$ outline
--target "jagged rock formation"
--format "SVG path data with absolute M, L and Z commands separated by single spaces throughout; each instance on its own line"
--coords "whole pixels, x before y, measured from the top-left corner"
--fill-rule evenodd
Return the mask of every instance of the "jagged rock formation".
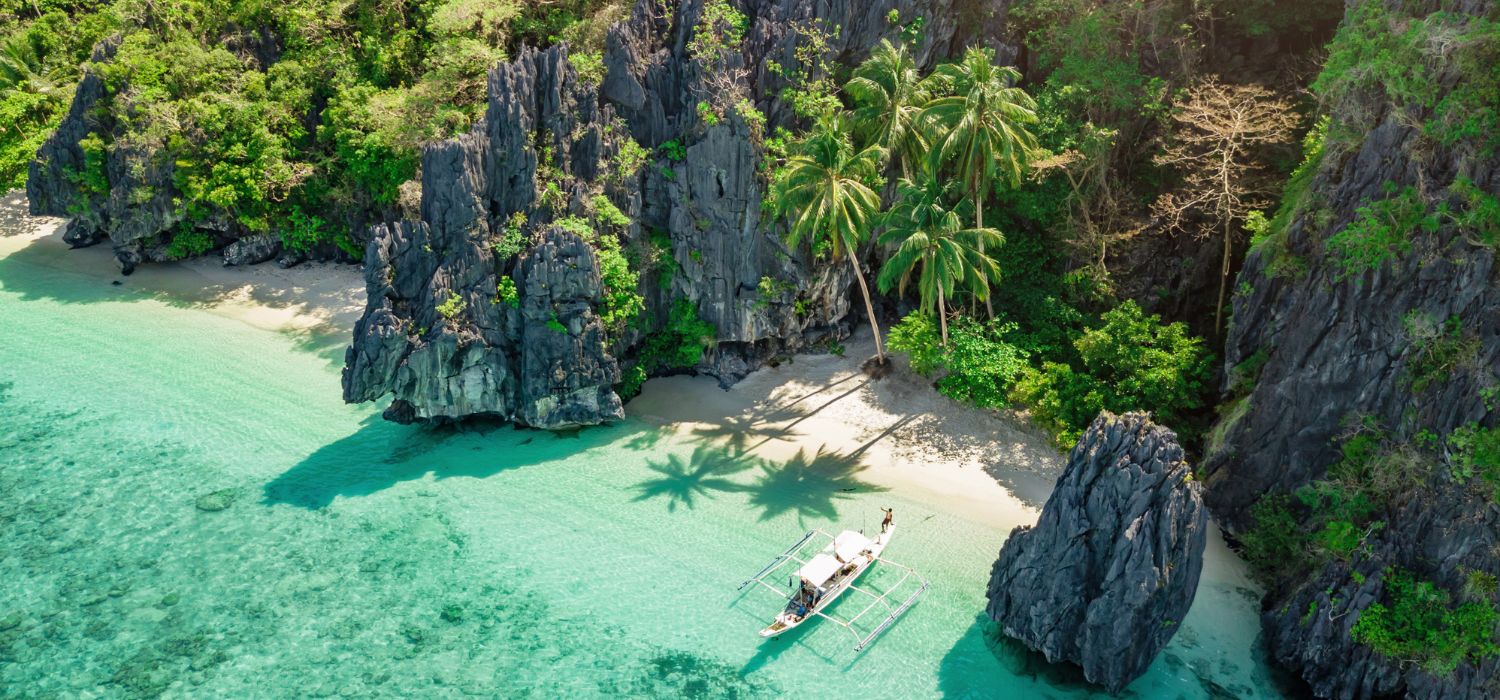
M 629 18 L 611 29 L 605 46 L 605 76 L 597 87 L 581 80 L 567 58 L 567 46 L 523 51 L 514 62 L 491 71 L 489 111 L 471 134 L 427 149 L 423 162 L 421 221 L 376 226 L 366 255 L 369 305 L 348 355 L 344 382 L 345 400 L 363 401 L 395 395 L 386 417 L 398 420 L 454 419 L 485 414 L 547 429 L 619 419 L 621 403 L 612 388 L 646 336 L 664 325 L 674 304 L 685 299 L 714 330 L 716 341 L 696 369 L 732 383 L 767 360 L 848 334 L 852 275 L 840 267 L 815 264 L 809 251 L 788 249 L 760 208 L 766 188 L 759 134 L 733 109 L 716 123 L 706 123 L 696 107 L 708 93 L 706 70 L 686 49 L 702 8 L 701 2 L 666 3 L 639 0 Z M 927 18 L 927 36 L 916 53 L 929 64 L 954 52 L 968 33 L 1004 20 L 1004 2 L 980 14 L 949 0 L 885 0 L 875 3 L 770 0 L 739 4 L 750 20 L 743 45 L 728 57 L 728 69 L 744 72 L 744 94 L 767 116 L 770 127 L 791 122 L 792 114 L 780 95 L 787 82 L 769 64 L 795 65 L 796 26 L 809 21 L 840 29 L 828 46 L 832 60 L 857 61 L 882 38 L 899 33 L 886 14 Z M 598 263 L 580 250 L 578 241 L 545 229 L 559 217 L 586 215 L 593 197 L 602 194 L 632 220 L 622 236 L 625 246 L 647 251 L 665 239 L 669 260 L 642 270 L 640 292 L 645 298 L 644 323 L 606 330 L 596 322 L 602 304 L 599 276 L 565 275 L 541 261 L 564 259 L 595 270 Z M 501 258 L 491 246 L 519 215 L 531 246 L 516 259 Z M 632 139 L 654 155 L 638 172 L 620 173 L 617 158 Z M 497 302 L 497 286 L 507 274 L 518 283 L 519 311 Z M 436 308 L 456 293 L 465 308 L 455 319 L 439 318 Z M 667 158 L 659 148 L 671 140 L 683 148 L 680 157 Z M 564 193 L 563 201 L 538 195 L 549 182 Z M 560 283 L 570 286 L 566 298 L 557 296 Z M 557 333 L 552 313 L 569 331 Z
M 1118 417 L 1101 413 L 1075 446 L 1036 526 L 1016 528 L 1007 539 L 991 572 L 988 612 L 1006 634 L 1043 653 L 1051 662 L 1066 661 L 1080 665 L 1088 679 L 1117 692 L 1144 672 L 1173 635 L 1192 604 L 1200 576 L 1208 523 L 1199 485 L 1194 481 L 1175 434 L 1136 412 Z
M 142 262 L 163 262 L 174 259 L 168 249 L 186 214 L 175 181 L 176 160 L 171 157 L 165 138 L 172 128 L 130 131 L 115 123 L 114 114 L 131 109 L 110 103 L 135 99 L 128 84 L 111 90 L 95 69 L 114 60 L 120 40 L 113 37 L 97 46 L 73 97 L 68 114 L 38 152 L 29 167 L 27 190 L 31 215 L 69 217 L 63 240 L 76 248 L 109 241 L 122 272 L 128 275 Z M 234 244 L 243 237 L 256 239 L 225 252 L 226 264 L 245 264 L 265 261 L 275 256 L 275 237 L 245 231 L 228 212 L 218 211 L 204 219 L 187 222 L 195 232 L 205 234 L 215 247 Z M 86 153 L 86 138 L 101 137 L 111 145 L 106 156 Z M 265 255 L 268 240 L 273 250 Z
M 1434 230 L 1399 230 L 1414 246 L 1369 270 L 1349 275 L 1327 241 L 1361 217 L 1359 208 L 1390 199 L 1394 192 L 1414 187 L 1418 208 L 1431 212 L 1442 202 L 1460 212 L 1467 206 L 1452 186 L 1461 177 L 1491 196 L 1500 193 L 1500 157 L 1466 139 L 1446 146 L 1424 133 L 1422 123 L 1433 117 L 1430 105 L 1393 104 L 1384 94 L 1358 94 L 1333 107 L 1331 134 L 1345 134 L 1352 143 L 1328 147 L 1281 241 L 1255 248 L 1242 269 L 1225 355 L 1228 380 L 1255 385 L 1231 406 L 1211 440 L 1204 468 L 1210 507 L 1233 532 L 1244 533 L 1253 525 L 1252 506 L 1267 494 L 1286 494 L 1328 477 L 1329 467 L 1340 460 L 1340 440 L 1353 425 L 1378 426 L 1395 442 L 1415 444 L 1424 476 L 1409 481 L 1377 518 L 1385 524 L 1367 535 L 1348 560 L 1336 557 L 1317 564 L 1312 572 L 1277 582 L 1267 599 L 1264 622 L 1275 658 L 1303 677 L 1322 697 L 1500 698 L 1500 663 L 1494 658 L 1435 676 L 1413 663 L 1383 657 L 1350 636 L 1363 611 L 1382 598 L 1387 566 L 1409 570 L 1458 597 L 1469 572 L 1500 574 L 1500 512 L 1478 479 L 1456 482 L 1440 450 L 1424 449 L 1418 438 L 1424 431 L 1440 440 L 1465 424 L 1495 425 L 1497 415 L 1486 400 L 1500 363 L 1500 290 L 1495 249 L 1478 244 L 1452 217 L 1436 217 Z M 1495 2 L 1440 3 L 1432 0 L 1404 4 L 1405 15 L 1419 18 L 1444 9 L 1454 18 L 1496 16 Z M 1491 79 L 1467 74 L 1451 54 L 1437 53 L 1432 75 L 1439 97 L 1466 81 Z M 1435 337 L 1452 341 L 1451 367 L 1427 368 Z M 1351 14 L 1374 0 L 1351 3 Z

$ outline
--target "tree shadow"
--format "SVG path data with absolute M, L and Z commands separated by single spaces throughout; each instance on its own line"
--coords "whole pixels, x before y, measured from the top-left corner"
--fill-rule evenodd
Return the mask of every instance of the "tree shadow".
M 53 225 L 56 221 L 42 217 L 31 217 L 28 212 L 28 201 L 24 190 L 13 190 L 0 197 L 0 236 L 12 236 L 33 235 L 46 226 Z
M 316 451 L 263 486 L 263 504 L 284 504 L 314 510 L 329 506 L 335 499 L 366 496 L 430 474 L 437 479 L 465 477 L 482 479 L 505 471 L 559 458 L 555 444 L 532 445 L 534 435 L 498 422 L 470 421 L 448 426 L 401 426 L 371 415 L 357 431 Z M 601 437 L 581 442 L 577 449 L 588 449 L 596 439 L 606 439 L 607 430 L 596 433 Z
M 750 495 L 749 504 L 761 510 L 760 521 L 767 521 L 791 512 L 801 521 L 809 520 L 836 521 L 838 517 L 838 502 L 854 498 L 854 493 L 877 493 L 889 490 L 862 480 L 857 475 L 866 469 L 861 452 L 841 454 L 821 446 L 816 453 L 810 455 L 802 448 L 788 461 L 779 465 L 765 464 L 758 478 L 744 488 Z
M 750 413 L 724 418 L 713 424 L 696 427 L 690 432 L 696 439 L 718 442 L 733 454 L 744 454 L 773 440 L 791 441 L 801 435 L 787 426 L 779 425 L 783 420 L 794 419 L 796 415 L 780 414 L 779 410 L 769 413 Z
M 750 456 L 731 452 L 700 443 L 686 460 L 677 455 L 671 455 L 663 462 L 648 461 L 647 468 L 662 476 L 643 481 L 634 487 L 640 493 L 632 500 L 638 502 L 661 497 L 667 498 L 667 512 L 675 512 L 679 504 L 690 509 L 695 508 L 695 500 L 699 498 L 713 498 L 716 492 L 743 492 L 747 487 L 733 481 L 729 477 L 749 470 L 760 461 Z

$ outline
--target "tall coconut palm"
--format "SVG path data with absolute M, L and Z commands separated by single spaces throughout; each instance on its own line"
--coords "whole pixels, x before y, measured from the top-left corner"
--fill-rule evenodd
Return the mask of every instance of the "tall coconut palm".
M 947 185 L 938 177 L 927 173 L 921 182 L 903 180 L 899 188 L 898 201 L 883 219 L 886 229 L 880 238 L 881 243 L 895 245 L 896 249 L 882 268 L 877 281 L 883 293 L 896 286 L 903 295 L 915 273 L 921 311 L 929 313 L 936 311 L 940 321 L 942 343 L 946 346 L 948 342 L 946 303 L 960 287 L 966 288 L 980 298 L 989 299 L 989 285 L 1000 278 L 1000 267 L 983 249 L 1003 244 L 1003 236 L 996 229 L 963 227 L 958 213 L 946 207 Z
M 10 36 L 0 43 L 0 94 L 18 92 L 39 96 L 49 101 L 60 101 L 63 96 L 64 69 L 56 66 L 48 66 L 44 56 L 38 52 L 36 47 L 25 33 L 18 33 Z
M 918 118 L 922 108 L 931 98 L 905 43 L 893 45 L 889 40 L 882 40 L 871 56 L 856 69 L 844 89 L 856 104 L 853 113 L 857 133 L 866 143 L 878 145 L 885 149 L 889 157 L 898 161 L 902 177 L 912 177 L 911 164 L 921 162 L 927 149 L 923 133 L 918 127 Z
M 816 250 L 826 250 L 835 262 L 847 257 L 859 284 L 875 339 L 877 358 L 884 364 L 883 344 L 869 289 L 860 266 L 857 252 L 870 233 L 880 207 L 880 196 L 865 183 L 874 179 L 884 150 L 877 146 L 855 149 L 846 122 L 841 116 L 831 114 L 822 118 L 812 134 L 782 168 L 774 185 L 774 200 L 779 215 L 790 215 L 788 243 L 796 247 L 806 240 Z
M 1012 86 L 1021 76 L 1014 68 L 995 66 L 993 50 L 970 47 L 959 62 L 940 66 L 930 80 L 952 91 L 951 96 L 934 99 L 923 110 L 920 119 L 933 136 L 932 164 L 952 164 L 975 207 L 975 229 L 983 229 L 983 205 L 985 196 L 996 180 L 1002 179 L 1013 186 L 1019 185 L 1030 153 L 1037 149 L 1036 139 L 1024 126 L 1037 122 L 1035 101 L 1022 89 Z M 993 309 L 986 298 L 986 308 L 993 317 Z

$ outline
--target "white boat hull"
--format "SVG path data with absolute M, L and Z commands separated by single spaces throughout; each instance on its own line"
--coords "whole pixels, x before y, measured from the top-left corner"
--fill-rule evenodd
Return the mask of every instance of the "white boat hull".
M 766 627 L 759 632 L 763 638 L 772 638 L 790 631 L 800 626 L 830 606 L 867 570 L 874 565 L 889 542 L 896 528 L 893 524 L 871 540 L 867 558 L 862 556 L 853 571 L 845 575 L 832 586 L 810 609 L 798 604 L 795 600 L 789 601 L 787 607 Z

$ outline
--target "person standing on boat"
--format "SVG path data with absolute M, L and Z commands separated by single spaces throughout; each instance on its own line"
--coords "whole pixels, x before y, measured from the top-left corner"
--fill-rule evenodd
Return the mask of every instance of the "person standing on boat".
M 888 531 L 893 525 L 893 509 L 889 508 L 882 508 L 881 510 L 885 513 L 883 521 L 881 525 L 881 532 L 884 533 Z

